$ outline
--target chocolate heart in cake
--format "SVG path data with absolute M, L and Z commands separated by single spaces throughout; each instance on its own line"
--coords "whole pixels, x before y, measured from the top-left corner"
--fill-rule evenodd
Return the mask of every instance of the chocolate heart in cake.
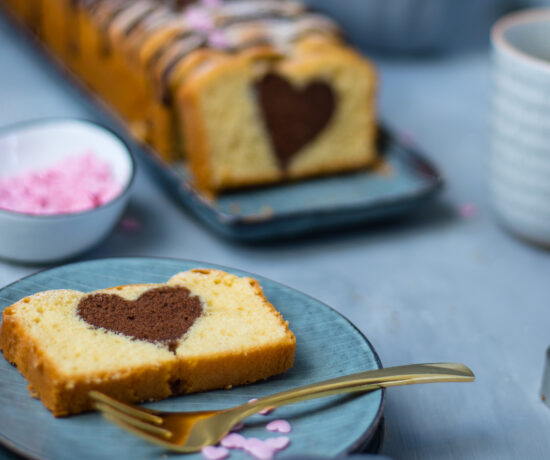
M 117 295 L 101 293 L 88 295 L 81 300 L 77 308 L 77 312 L 81 319 L 94 326 L 122 334 L 135 339 L 166 344 L 170 350 L 174 351 L 178 341 L 202 314 L 202 302 L 198 296 L 193 296 L 187 288 L 181 287 L 160 287 L 145 291 L 136 301 L 127 300 Z
M 320 81 L 315 81 L 302 88 L 297 88 L 285 79 L 275 73 L 268 73 L 262 79 L 255 83 L 260 108 L 281 168 L 286 169 L 292 157 L 303 147 L 317 136 L 326 126 L 332 117 L 336 104 L 336 100 L 333 90 L 327 83 Z

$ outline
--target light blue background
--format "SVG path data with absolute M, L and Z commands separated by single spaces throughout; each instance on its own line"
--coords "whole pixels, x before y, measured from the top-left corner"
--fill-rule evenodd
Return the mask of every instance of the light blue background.
M 301 290 L 334 307 L 352 320 L 373 342 L 385 366 L 424 361 L 461 361 L 472 367 L 478 378 L 474 384 L 442 384 L 389 389 L 386 408 L 387 436 L 382 452 L 395 458 L 412 459 L 470 458 L 475 459 L 546 458 L 550 456 L 550 412 L 538 396 L 546 345 L 550 344 L 550 257 L 548 252 L 529 246 L 505 233 L 495 222 L 487 201 L 485 163 L 487 157 L 490 69 L 488 46 L 477 50 L 431 57 L 376 57 L 381 76 L 380 116 L 392 127 L 404 133 L 414 133 L 417 142 L 442 170 L 449 184 L 439 201 L 410 220 L 272 245 L 239 246 L 216 237 L 162 193 L 144 168 L 140 169 L 127 215 L 139 219 L 143 227 L 133 234 L 118 230 L 85 258 L 139 255 L 180 257 L 207 261 L 255 272 Z M 75 116 L 101 119 L 96 110 L 40 56 L 13 35 L 12 29 L 0 21 L 0 124 L 44 116 Z M 0 286 L 34 272 L 37 268 L 0 263 Z M 463 203 L 473 203 L 479 212 L 473 219 L 462 219 L 457 211 Z

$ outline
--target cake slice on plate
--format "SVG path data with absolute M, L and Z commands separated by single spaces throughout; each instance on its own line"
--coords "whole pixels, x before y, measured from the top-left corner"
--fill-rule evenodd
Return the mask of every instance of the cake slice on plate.
M 223 388 L 255 382 L 283 372 L 293 365 L 295 338 L 282 317 L 265 297 L 259 283 L 252 278 L 236 276 L 219 270 L 196 269 L 176 274 L 165 284 L 126 285 L 87 293 L 71 290 L 57 290 L 41 292 L 25 298 L 5 309 L 0 330 L 0 347 L 6 359 L 15 365 L 29 383 L 29 389 L 56 416 L 64 416 L 92 409 L 94 405 L 88 396 L 89 390 L 98 390 L 123 401 L 132 402 L 163 399 L 173 395 Z

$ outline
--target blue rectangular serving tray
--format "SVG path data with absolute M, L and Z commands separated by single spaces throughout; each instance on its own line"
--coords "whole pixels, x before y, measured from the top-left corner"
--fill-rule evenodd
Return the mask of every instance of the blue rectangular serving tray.
M 209 227 L 221 235 L 245 242 L 282 239 L 310 233 L 325 232 L 359 225 L 411 212 L 426 204 L 442 187 L 443 179 L 433 164 L 407 144 L 401 141 L 388 130 L 379 128 L 378 150 L 382 160 L 382 167 L 353 173 L 330 176 L 260 188 L 249 188 L 220 195 L 213 199 L 202 194 L 194 187 L 183 165 L 170 166 L 146 150 L 136 149 L 136 153 L 148 164 L 162 186 Z

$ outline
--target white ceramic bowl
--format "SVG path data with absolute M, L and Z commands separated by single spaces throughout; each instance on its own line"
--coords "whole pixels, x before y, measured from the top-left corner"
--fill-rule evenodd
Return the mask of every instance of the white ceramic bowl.
M 66 259 L 77 255 L 94 246 L 106 236 L 116 223 L 124 209 L 129 197 L 135 174 L 135 163 L 128 147 L 120 138 L 110 131 L 92 122 L 68 119 L 54 119 L 44 121 L 28 122 L 0 130 L 0 177 L 12 176 L 25 171 L 42 169 L 59 162 L 67 156 L 90 151 L 110 164 L 114 179 L 121 187 L 121 193 L 108 203 L 90 210 L 72 214 L 34 215 L 20 213 L 0 209 L 0 257 L 20 262 L 33 263 L 43 263 Z

